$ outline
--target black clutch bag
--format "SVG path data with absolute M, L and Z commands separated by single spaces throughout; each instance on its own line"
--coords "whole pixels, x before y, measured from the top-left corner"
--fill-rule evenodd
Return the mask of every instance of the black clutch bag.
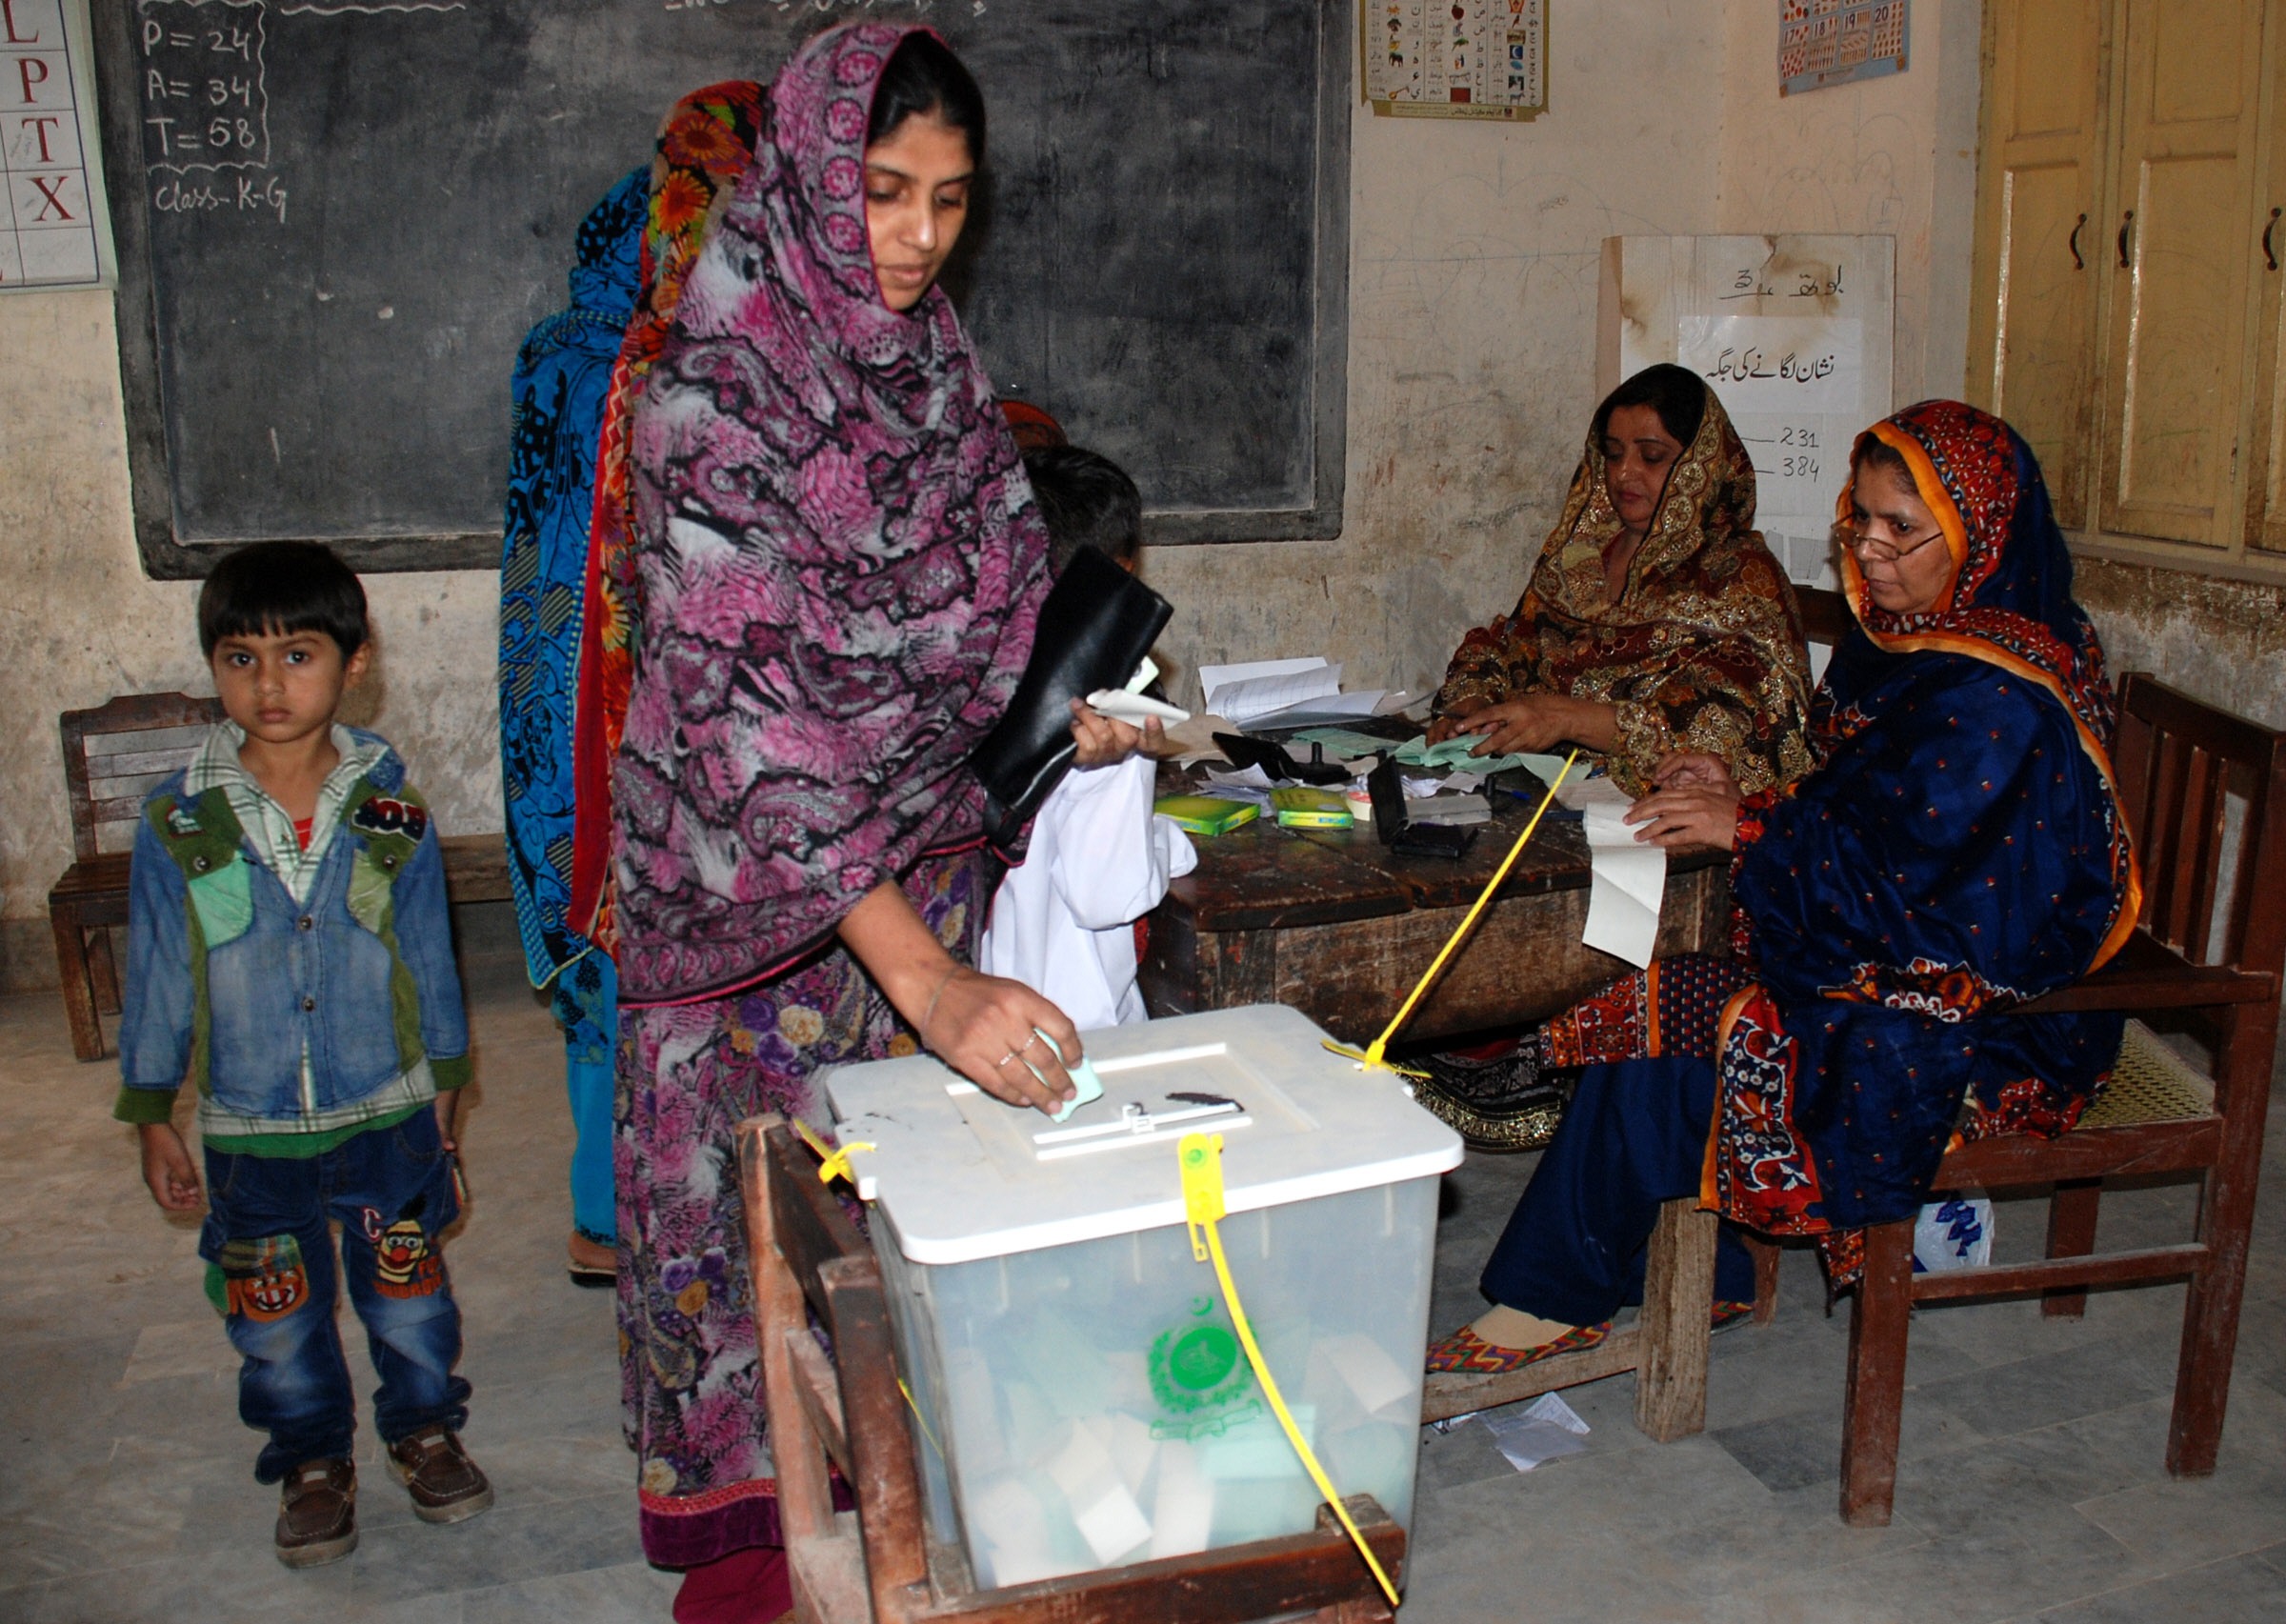
M 1004 717 L 974 751 L 970 761 L 987 793 L 983 832 L 994 844 L 1006 847 L 1021 832 L 1069 767 L 1074 751 L 1069 702 L 1102 689 L 1124 689 L 1173 615 L 1171 604 L 1100 551 L 1083 546 L 1072 558 L 1043 603 L 1029 661 Z

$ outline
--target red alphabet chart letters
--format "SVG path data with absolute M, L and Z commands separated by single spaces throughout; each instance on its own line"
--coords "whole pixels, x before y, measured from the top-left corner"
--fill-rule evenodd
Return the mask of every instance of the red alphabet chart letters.
M 86 0 L 0 0 L 0 182 L 5 188 L 5 209 L 0 211 L 0 290 L 104 284 L 111 280 L 111 250 L 102 193 Z

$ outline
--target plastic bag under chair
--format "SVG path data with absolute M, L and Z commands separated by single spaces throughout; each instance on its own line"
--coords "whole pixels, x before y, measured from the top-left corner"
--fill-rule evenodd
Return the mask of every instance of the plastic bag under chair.
M 1995 1224 L 1993 1202 L 1983 1197 L 1954 1197 L 1924 1205 L 1915 1218 L 1913 1271 L 1917 1273 L 1987 1266 L 1990 1261 Z

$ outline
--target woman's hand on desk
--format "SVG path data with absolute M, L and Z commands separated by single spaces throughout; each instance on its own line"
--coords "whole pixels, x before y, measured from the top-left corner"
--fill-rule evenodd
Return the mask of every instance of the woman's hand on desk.
M 1637 838 L 1664 847 L 1709 845 L 1727 850 L 1735 844 L 1741 793 L 1726 764 L 1713 754 L 1687 752 L 1665 757 L 1654 774 L 1654 791 L 1632 805 L 1627 819 L 1636 827 Z
M 1453 726 L 1452 734 L 1478 734 L 1474 754 L 1491 755 L 1523 752 L 1546 752 L 1565 740 L 1606 752 L 1616 744 L 1616 711 L 1611 703 L 1547 693 L 1534 693 L 1482 707 Z
M 1076 698 L 1071 702 L 1073 720 L 1072 733 L 1076 747 L 1074 765 L 1085 769 L 1115 764 L 1139 751 L 1154 757 L 1165 749 L 1165 733 L 1158 718 L 1149 718 L 1141 728 L 1100 714 Z
M 1469 699 L 1456 702 L 1451 710 L 1438 712 L 1433 719 L 1427 731 L 1427 742 L 1432 746 L 1456 736 L 1462 730 L 1466 720 L 1486 709 L 1488 701 L 1480 699 Z

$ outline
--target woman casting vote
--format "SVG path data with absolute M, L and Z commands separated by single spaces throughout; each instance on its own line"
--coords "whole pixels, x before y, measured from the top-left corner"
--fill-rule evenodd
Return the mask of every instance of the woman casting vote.
M 1585 1066 L 1577 1096 L 1486 1268 L 1481 1286 L 1498 1307 L 1432 1349 L 1432 1370 L 1497 1372 L 1601 1339 L 1615 1310 L 1641 1291 L 1643 1253 L 1660 1201 L 1694 1194 L 1731 1220 L 1768 1233 L 1816 1235 L 1836 1286 L 1855 1279 L 1863 1226 L 1909 1217 L 1923 1201 L 1949 1140 L 2007 1132 L 2059 1133 L 2074 1125 L 2114 1064 L 2122 1024 L 2119 1014 L 2020 1014 L 2018 1007 L 2107 961 L 2135 925 L 2139 889 L 2108 755 L 2116 705 L 2094 629 L 2072 598 L 2070 560 L 2031 451 L 2001 421 L 1956 402 L 1929 402 L 1904 411 L 1859 436 L 1845 498 L 1844 585 L 1858 624 L 1839 649 L 1812 707 L 1813 772 L 1790 788 L 1743 795 L 1736 774 L 1706 753 L 1671 758 L 1633 812 L 1648 839 L 1731 846 L 1743 956 L 1661 960 L 1553 1021 L 1542 1035 L 1548 1063 Z M 1717 1264 L 1717 1319 L 1752 1294 L 1751 1271 L 1734 1239 Z
M 1755 530 L 1755 470 L 1722 406 L 1700 377 L 1679 367 L 1659 364 L 1629 377 L 1598 407 L 1561 517 L 1547 540 L 1524 595 L 1512 615 L 1466 634 L 1441 688 L 1431 741 L 1474 733 L 1479 755 L 1580 745 L 1598 753 L 1625 790 L 1643 793 L 1659 760 L 1679 750 L 1714 753 L 1749 792 L 1790 782 L 1808 767 L 1802 719 L 1808 688 L 1806 647 L 1786 576 Z
M 982 792 L 966 759 L 1003 711 L 1023 668 L 1048 582 L 1046 534 L 993 391 L 936 278 L 960 233 L 984 145 L 984 105 L 968 72 L 930 30 L 863 22 L 821 33 L 786 64 L 763 101 L 752 86 L 716 86 L 684 102 L 664 129 L 653 184 L 649 288 L 621 356 L 641 377 L 623 433 L 607 416 L 601 499 L 623 484 L 632 660 L 612 792 L 620 1024 L 617 1159 L 625 1394 L 640 1466 L 642 1536 L 653 1562 L 694 1570 L 684 1590 L 728 1591 L 761 1618 L 787 1606 L 734 1167 L 733 1128 L 755 1112 L 813 1113 L 811 1074 L 825 1064 L 929 1050 L 1003 1099 L 1051 1109 L 1073 1092 L 1056 1056 L 1081 1053 L 1072 1023 L 1030 989 L 968 969 L 992 892 L 978 852 Z M 1136 732 L 1094 718 L 1077 726 L 1083 763 L 1126 753 Z

